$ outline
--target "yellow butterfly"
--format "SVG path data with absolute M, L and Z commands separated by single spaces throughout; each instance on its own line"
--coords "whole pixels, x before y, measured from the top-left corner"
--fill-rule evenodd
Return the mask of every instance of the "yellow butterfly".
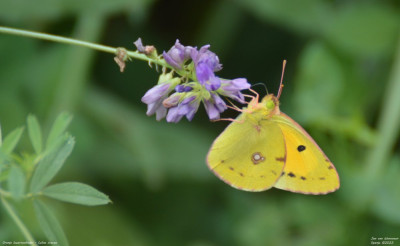
M 207 165 L 221 180 L 235 188 L 247 191 L 263 191 L 274 187 L 293 192 L 316 195 L 329 193 L 338 189 L 340 185 L 338 173 L 333 165 L 309 134 L 298 124 L 288 116 L 280 111 L 278 101 L 283 86 L 282 77 L 277 98 L 272 94 L 267 95 L 259 102 L 258 94 L 248 103 L 248 107 L 241 110 L 241 114 L 227 127 L 213 143 L 207 156 Z M 285 67 L 286 61 L 284 61 L 282 75 Z

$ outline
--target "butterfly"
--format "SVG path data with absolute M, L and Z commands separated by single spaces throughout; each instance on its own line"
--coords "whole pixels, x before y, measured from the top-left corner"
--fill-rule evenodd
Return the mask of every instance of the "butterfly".
M 319 195 L 329 193 L 338 189 L 340 185 L 338 173 L 332 163 L 308 133 L 297 123 L 279 109 L 279 99 L 283 86 L 282 81 L 286 62 L 284 60 L 280 85 L 277 96 L 270 94 L 266 95 L 259 103 L 259 95 L 255 92 L 256 96 L 249 96 L 252 98 L 245 109 L 235 108 L 242 112 L 217 138 L 213 143 L 207 155 L 207 165 L 214 174 L 226 183 L 237 189 L 248 191 L 263 191 L 274 187 L 280 189 L 298 193 Z

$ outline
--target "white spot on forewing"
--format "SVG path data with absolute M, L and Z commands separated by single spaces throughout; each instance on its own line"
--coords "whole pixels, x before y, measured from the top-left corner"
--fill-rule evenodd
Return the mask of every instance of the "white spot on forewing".
M 255 152 L 254 154 L 253 152 L 251 159 L 253 163 L 254 164 L 256 165 L 265 160 L 265 157 L 259 152 Z

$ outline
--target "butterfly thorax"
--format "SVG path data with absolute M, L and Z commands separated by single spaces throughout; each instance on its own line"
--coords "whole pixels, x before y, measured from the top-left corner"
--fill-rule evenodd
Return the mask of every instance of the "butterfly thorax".
M 262 99 L 261 102 L 258 102 L 258 97 L 254 98 L 248 103 L 248 107 L 244 108 L 242 112 L 250 114 L 255 114 L 259 113 L 265 116 L 272 116 L 280 113 L 279 106 L 279 102 L 277 98 L 272 94 L 269 94 Z
M 249 120 L 257 122 L 261 119 L 264 119 L 269 118 L 275 115 L 280 114 L 279 106 L 279 102 L 277 98 L 272 94 L 269 94 L 262 99 L 261 102 L 258 102 L 258 97 L 254 98 L 248 103 L 248 107 L 244 108 L 243 111 L 243 116 L 247 118 Z

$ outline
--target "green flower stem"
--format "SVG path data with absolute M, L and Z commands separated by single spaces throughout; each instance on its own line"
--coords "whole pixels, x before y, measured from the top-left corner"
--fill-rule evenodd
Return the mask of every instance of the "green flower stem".
M 1 196 L 1 201 L 5 209 L 9 214 L 16 224 L 21 231 L 27 241 L 34 243 L 32 244 L 31 245 L 37 246 L 37 245 L 34 239 L 27 228 L 15 212 L 11 205 L 2 197 Z
M 0 26 L 0 33 L 4 33 L 9 34 L 34 38 L 51 41 L 56 42 L 69 44 L 86 47 L 97 50 L 109 53 L 116 54 L 117 52 L 117 48 L 112 47 L 93 43 L 74 39 L 70 38 L 67 38 L 55 35 L 46 34 L 38 32 L 28 31 L 19 29 Z M 132 58 L 146 61 L 149 63 L 153 63 L 165 67 L 172 69 L 172 67 L 163 60 L 150 58 L 145 55 L 140 53 L 136 51 L 127 51 L 127 55 Z

